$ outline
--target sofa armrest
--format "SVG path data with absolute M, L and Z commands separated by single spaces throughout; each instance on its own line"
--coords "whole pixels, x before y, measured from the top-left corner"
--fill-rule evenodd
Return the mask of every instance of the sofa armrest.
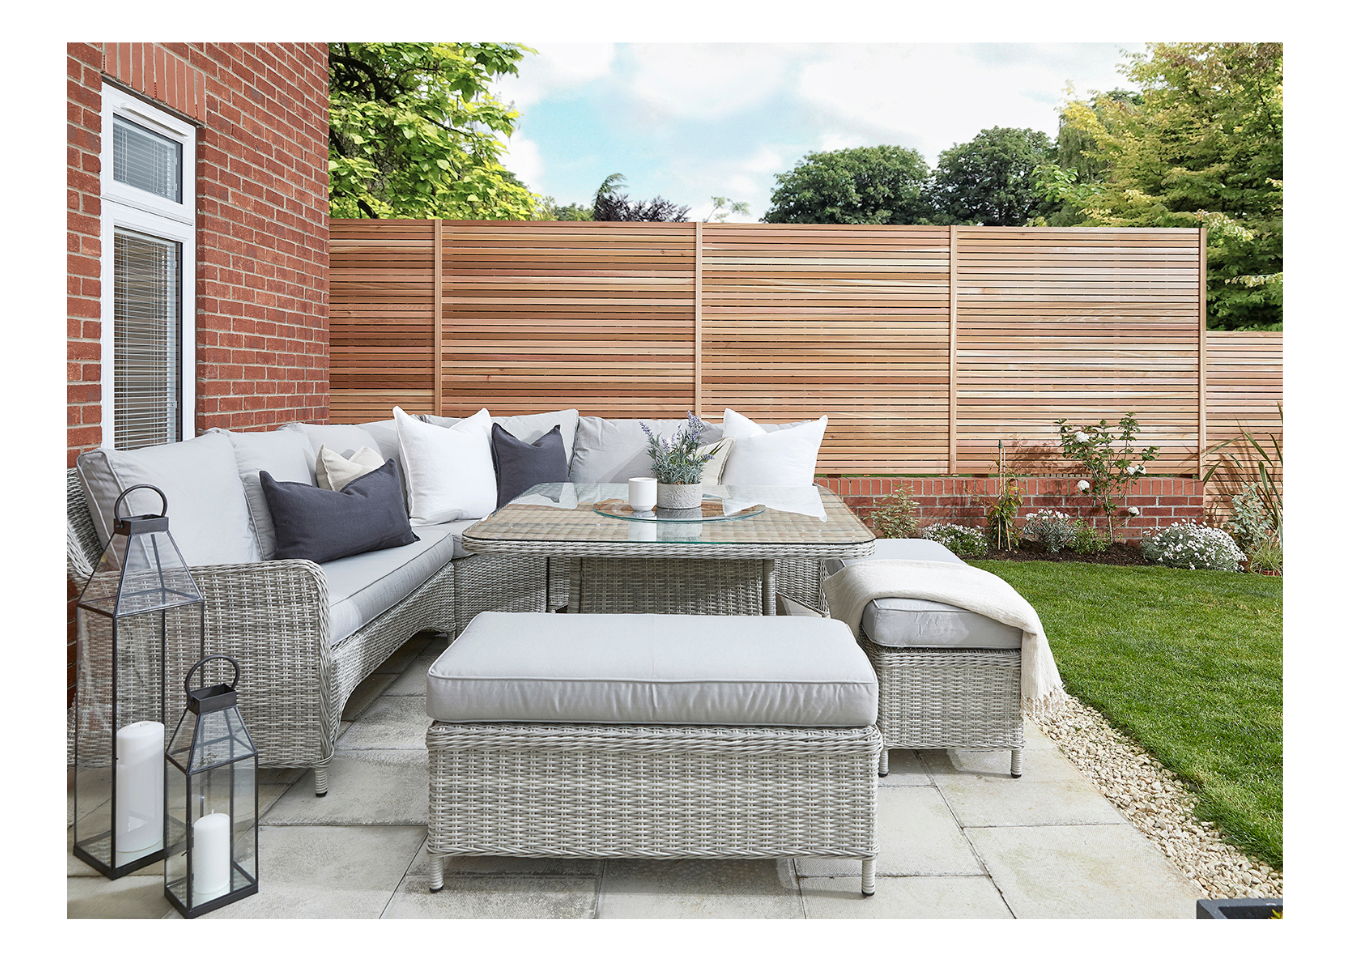
M 309 560 L 272 560 L 243 564 L 192 567 L 190 571 L 205 600 L 205 654 L 228 654 L 240 663 L 239 706 L 264 766 L 309 766 L 331 755 L 338 719 L 333 694 L 333 654 L 330 642 L 328 588 L 321 567 Z M 182 679 L 192 664 L 179 661 L 165 679 L 171 702 L 182 700 Z M 223 672 L 203 679 L 204 683 L 228 679 L 229 665 L 214 663 Z M 170 712 L 171 723 L 179 714 Z

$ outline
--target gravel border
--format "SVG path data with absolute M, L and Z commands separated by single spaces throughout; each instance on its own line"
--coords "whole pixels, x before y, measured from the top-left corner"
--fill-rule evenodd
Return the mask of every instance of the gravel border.
M 1225 841 L 1212 823 L 1198 821 L 1194 814 L 1196 799 L 1177 776 L 1111 726 L 1101 714 L 1069 695 L 1064 708 L 1051 717 L 1038 719 L 1038 725 L 1084 775 L 1185 874 L 1196 882 L 1211 899 L 1252 898 L 1282 898 L 1283 873 L 1252 859 Z

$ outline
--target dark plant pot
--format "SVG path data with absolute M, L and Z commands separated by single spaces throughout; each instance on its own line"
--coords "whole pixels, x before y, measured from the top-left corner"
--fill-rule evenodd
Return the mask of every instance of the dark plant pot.
M 1276 899 L 1242 899 L 1196 900 L 1196 919 L 1271 919 L 1276 911 L 1283 912 L 1283 902 L 1281 897 Z

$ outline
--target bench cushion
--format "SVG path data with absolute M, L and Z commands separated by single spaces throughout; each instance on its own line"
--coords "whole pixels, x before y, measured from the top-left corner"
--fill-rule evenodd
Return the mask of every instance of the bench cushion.
M 467 555 L 458 544 L 459 536 L 473 521 L 434 525 L 413 525 L 412 529 L 419 539 L 411 544 L 338 559 L 321 564 L 328 585 L 330 642 L 335 645 L 404 599 L 453 558 Z
M 845 625 L 829 619 L 801 617 L 732 617 L 643 614 L 569 614 L 488 612 L 479 614 L 427 671 L 427 713 L 434 719 L 455 722 L 537 722 L 822 727 L 859 727 L 876 722 L 877 682 L 869 662 Z
M 647 438 L 640 425 L 644 423 L 656 434 L 669 438 L 686 425 L 688 419 L 611 419 L 589 416 L 579 418 L 570 466 L 570 477 L 573 483 L 626 483 L 630 478 L 650 476 L 652 467 Z M 700 444 L 709 444 L 721 439 L 724 433 L 720 424 L 709 424 L 700 436 Z
M 862 629 L 875 644 L 888 647 L 939 647 L 991 649 L 1020 649 L 1022 641 L 1021 630 L 953 605 L 921 599 L 887 598 L 869 602 L 863 612 Z M 872 557 L 858 559 L 898 559 L 964 563 L 957 555 L 941 543 L 920 538 L 905 539 L 878 539 Z M 859 560 L 830 558 L 824 562 L 824 574 L 828 576 Z

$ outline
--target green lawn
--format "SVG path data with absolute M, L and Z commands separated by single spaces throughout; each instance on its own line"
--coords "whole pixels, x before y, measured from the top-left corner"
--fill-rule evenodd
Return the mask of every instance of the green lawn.
M 1101 713 L 1196 790 L 1198 819 L 1215 822 L 1233 844 L 1274 867 L 1282 870 L 1282 578 L 1250 574 L 1093 564 L 975 560 L 973 564 L 997 574 L 1022 593 L 1039 613 L 1067 690 Z

